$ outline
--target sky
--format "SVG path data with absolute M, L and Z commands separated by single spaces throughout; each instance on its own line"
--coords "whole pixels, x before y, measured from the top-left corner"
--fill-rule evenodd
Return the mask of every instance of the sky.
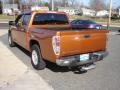
M 120 6 L 120 0 L 112 0 L 113 9 L 114 8 L 115 8 L 119 6 Z M 89 4 L 90 0 L 79 0 L 79 1 L 84 3 L 82 4 L 89 6 Z M 110 0 L 105 0 L 105 2 L 106 4 L 110 2 Z
M 120 6 L 120 0 L 112 0 L 113 9 L 114 8 L 118 8 L 116 7 Z M 90 0 L 77 0 L 81 3 L 82 1 L 84 5 L 89 6 L 89 4 Z M 104 0 L 107 6 L 109 4 L 110 0 Z M 43 0 L 46 1 L 50 1 L 48 0 Z M 70 0 L 68 0 L 68 1 L 69 1 Z
M 113 7 L 114 8 L 115 8 L 119 6 L 120 6 L 120 0 L 112 0 L 113 2 L 112 1 Z M 89 6 L 89 4 L 90 0 L 77 0 L 81 3 L 82 1 L 84 5 Z M 109 3 L 110 0 L 104 0 L 106 4 Z M 24 1 L 32 1 L 30 0 L 21 0 Z M 51 1 L 49 0 L 40 0 L 43 1 Z M 34 0 L 36 1 L 38 0 Z M 6 1 L 7 1 L 8 0 L 6 0 Z M 70 0 L 68 0 L 68 1 L 69 1 Z

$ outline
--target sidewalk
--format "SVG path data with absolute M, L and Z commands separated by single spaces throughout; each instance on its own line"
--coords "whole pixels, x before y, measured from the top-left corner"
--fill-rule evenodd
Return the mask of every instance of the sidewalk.
M 4 21 L 0 20 L 0 23 L 8 23 L 10 21 Z
M 53 88 L 46 83 L 38 74 L 31 70 L 25 65 L 10 51 L 7 46 L 2 43 L 2 41 L 0 41 L 0 90 L 53 90 Z M 7 32 L 4 31 L 0 31 L 0 36 L 1 36 Z

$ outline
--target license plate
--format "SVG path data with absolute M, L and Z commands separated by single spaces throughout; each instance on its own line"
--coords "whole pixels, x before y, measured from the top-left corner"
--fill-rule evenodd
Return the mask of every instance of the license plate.
M 89 54 L 84 54 L 80 55 L 80 61 L 88 61 L 89 59 Z

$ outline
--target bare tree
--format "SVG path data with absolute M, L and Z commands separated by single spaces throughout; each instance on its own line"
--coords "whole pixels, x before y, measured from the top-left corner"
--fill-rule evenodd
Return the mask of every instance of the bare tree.
M 54 10 L 57 10 L 57 7 L 61 7 L 62 3 L 62 0 L 54 0 Z M 49 5 L 50 11 L 52 7 L 51 4 L 52 6 L 52 0 L 50 0 Z
M 19 4 L 20 0 L 14 0 L 15 5 L 16 4 Z M 9 0 L 9 3 L 12 4 L 13 4 L 13 0 Z
M 21 9 L 21 0 L 14 0 L 14 3 L 13 0 L 8 0 L 10 4 L 14 4 L 12 3 L 17 4 L 18 4 L 18 8 Z
M 106 8 L 106 6 L 104 0 L 90 0 L 90 8 L 95 10 L 96 11 L 102 10 Z
M 78 0 L 69 0 L 69 2 L 70 6 L 75 7 L 75 5 L 77 1 Z
M 61 0 L 61 6 L 63 7 L 67 7 L 68 5 L 68 0 Z
M 2 14 L 2 1 L 0 0 L 0 14 Z

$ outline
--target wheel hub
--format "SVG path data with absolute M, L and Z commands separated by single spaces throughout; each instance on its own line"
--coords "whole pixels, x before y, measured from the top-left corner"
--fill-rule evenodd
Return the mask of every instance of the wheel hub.
M 9 36 L 9 40 L 8 38 L 10 45 L 11 43 L 11 36 Z
M 38 63 L 38 56 L 36 51 L 34 49 L 32 52 L 32 60 L 34 65 L 37 65 Z

